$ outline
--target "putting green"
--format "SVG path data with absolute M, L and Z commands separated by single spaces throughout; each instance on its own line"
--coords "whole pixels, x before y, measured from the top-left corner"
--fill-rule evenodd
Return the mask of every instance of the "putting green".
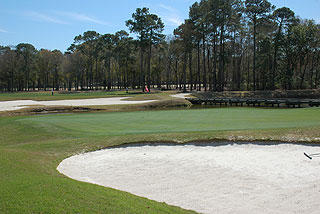
M 147 111 L 112 113 L 73 114 L 37 116 L 29 117 L 19 120 L 20 121 L 35 127 L 44 129 L 49 132 L 53 131 L 62 133 L 82 136 L 93 135 L 109 136 L 110 135 L 164 133 L 172 132 L 217 131 L 240 130 L 287 128 L 314 126 L 320 125 L 320 108 L 300 109 L 269 109 L 247 108 L 213 108 L 211 109 L 177 110 L 163 111 Z

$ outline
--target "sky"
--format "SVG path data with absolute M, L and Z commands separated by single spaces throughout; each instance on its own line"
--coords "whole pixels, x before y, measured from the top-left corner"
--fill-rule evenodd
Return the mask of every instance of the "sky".
M 136 8 L 146 7 L 150 8 L 150 12 L 159 15 L 165 24 L 164 34 L 172 34 L 173 30 L 181 24 L 188 16 L 189 8 L 196 0 L 117 0 L 113 1 L 107 0 L 0 0 L 0 45 L 4 46 L 11 45 L 16 45 L 20 43 L 29 43 L 33 45 L 38 49 L 42 48 L 52 50 L 57 49 L 63 52 L 73 43 L 74 37 L 89 30 L 93 30 L 101 34 L 114 33 L 120 30 L 129 30 L 125 25 L 126 20 L 131 19 L 131 15 L 135 12 Z M 320 23 L 320 0 L 268 0 L 278 8 L 285 6 L 291 9 L 302 18 L 314 19 L 318 23 Z

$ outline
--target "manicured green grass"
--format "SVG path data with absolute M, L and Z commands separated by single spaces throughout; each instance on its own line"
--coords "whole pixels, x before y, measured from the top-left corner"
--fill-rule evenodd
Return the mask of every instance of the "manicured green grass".
M 96 98 L 115 97 L 135 95 L 141 92 L 136 90 L 134 91 L 130 91 L 130 93 L 126 93 L 125 91 L 95 91 L 85 92 L 67 93 L 63 93 L 60 91 L 55 91 L 53 96 L 51 95 L 51 91 L 31 92 L 19 92 L 9 93 L 11 92 L 4 93 L 0 93 L 0 101 L 21 100 L 34 100 L 38 101 L 51 100 L 55 100 L 76 99 L 83 99 Z
M 222 131 L 239 130 L 262 129 L 303 127 L 320 125 L 320 109 L 269 109 L 247 108 L 214 108 L 213 109 L 177 110 L 165 111 L 123 112 L 85 114 L 79 115 L 75 114 L 63 115 L 57 115 L 35 116 L 19 120 L 21 123 L 32 124 L 32 126 L 44 129 L 49 132 L 59 132 L 75 136 L 82 136 L 86 137 L 93 136 L 107 136 L 116 135 L 139 134 L 200 131 Z
M 245 140 L 260 140 L 264 139 L 281 140 L 283 136 L 289 136 L 301 141 L 307 137 L 316 142 L 320 137 L 320 108 L 298 109 L 223 108 L 213 108 L 211 109 L 152 111 L 64 114 L 33 116 L 7 117 L 0 117 L 0 213 L 194 213 L 179 208 L 152 201 L 123 192 L 91 184 L 79 182 L 65 177 L 57 172 L 56 168 L 60 161 L 69 156 L 84 151 L 89 151 L 126 143 L 146 141 L 168 141 L 183 142 L 196 140 L 225 139 L 232 137 L 238 137 Z

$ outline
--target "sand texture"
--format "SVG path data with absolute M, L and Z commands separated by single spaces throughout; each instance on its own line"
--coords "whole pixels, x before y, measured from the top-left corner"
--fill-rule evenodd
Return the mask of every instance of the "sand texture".
M 28 107 L 33 106 L 89 106 L 110 105 L 132 104 L 140 104 L 147 103 L 155 101 L 155 100 L 133 101 L 129 101 L 123 100 L 128 98 L 130 97 L 116 97 L 114 98 L 107 98 L 85 99 L 80 99 L 66 100 L 44 101 L 23 100 L 9 101 L 4 101 L 0 102 L 0 111 L 8 111 L 17 110 Z
M 190 93 L 178 93 L 180 94 L 169 95 L 172 97 L 176 98 L 180 98 L 184 99 L 192 94 Z
M 304 156 L 303 152 L 311 154 L 320 152 L 320 146 L 311 146 L 287 144 L 272 145 L 248 144 L 209 144 L 198 146 L 192 145 L 175 146 L 169 145 L 140 145 L 108 149 L 77 155 L 64 160 L 57 168 L 60 172 L 71 178 L 81 181 L 97 184 L 125 191 L 154 200 L 209 214 L 216 213 L 224 214 L 229 213 L 263 213 L 267 214 L 272 213 L 286 214 L 293 213 L 320 213 L 320 157 L 315 157 L 311 160 Z

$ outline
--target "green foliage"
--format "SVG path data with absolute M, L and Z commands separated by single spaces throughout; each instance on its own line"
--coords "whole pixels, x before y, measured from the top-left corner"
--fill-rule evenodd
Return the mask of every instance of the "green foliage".
M 140 49 L 140 80 L 141 78 L 140 86 L 144 92 L 145 79 L 145 75 L 143 67 L 143 56 L 143 52 L 147 50 L 148 55 L 147 64 L 148 68 L 147 69 L 147 86 L 151 91 L 151 62 L 152 46 L 161 42 L 165 37 L 162 33 L 164 29 L 164 25 L 160 17 L 155 14 L 150 14 L 149 9 L 144 7 L 145 8 L 137 8 L 135 13 L 132 14 L 132 19 L 126 21 L 126 25 L 131 32 L 138 34 L 138 38 Z
M 189 17 L 173 32 L 176 37 L 168 36 L 166 40 L 163 34 L 164 24 L 156 14 L 151 14 L 148 8 L 137 8 L 130 19 L 125 22 L 130 32 L 137 35 L 136 39 L 131 38 L 126 30 L 121 30 L 113 34 L 102 35 L 95 31 L 87 31 L 75 37 L 67 52 L 63 54 L 56 50 L 37 50 L 30 44 L 21 43 L 14 47 L 0 47 L 0 91 L 50 90 L 54 88 L 58 90 L 84 90 L 137 88 L 144 89 L 146 82 L 149 89 L 153 86 L 189 90 L 209 90 L 213 91 L 234 90 L 240 90 L 311 89 L 320 87 L 320 59 L 319 55 L 320 35 L 320 26 L 311 20 L 304 20 L 296 17 L 294 11 L 286 7 L 276 8 L 267 0 L 202 0 L 192 4 L 189 11 Z
M 145 8 L 137 8 L 135 13 L 132 14 L 132 19 L 126 21 L 126 24 L 130 31 L 131 32 L 136 33 L 138 34 L 138 38 L 141 46 L 149 46 L 158 42 L 165 37 L 162 33 L 164 29 L 164 25 L 161 19 L 157 15 L 149 13 L 149 9 L 144 7 Z

